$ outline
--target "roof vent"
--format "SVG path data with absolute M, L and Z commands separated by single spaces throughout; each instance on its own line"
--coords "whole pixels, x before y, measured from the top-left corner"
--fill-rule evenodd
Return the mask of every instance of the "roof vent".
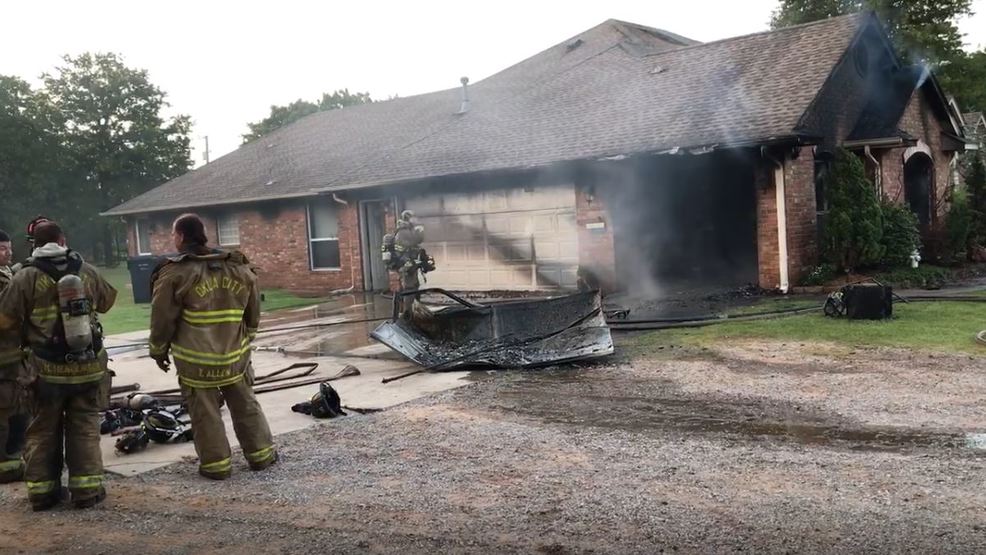
M 659 74 L 664 72 L 668 70 L 665 67 L 658 65 L 652 68 L 649 72 L 651 74 Z
M 580 46 L 584 44 L 584 40 L 580 38 L 576 38 L 568 43 L 566 47 L 567 52 L 571 52 Z
M 462 87 L 462 94 L 461 105 L 459 110 L 455 115 L 460 115 L 464 114 L 468 112 L 470 107 L 470 103 L 468 95 L 468 85 L 469 81 L 468 77 L 463 76 L 460 80 Z

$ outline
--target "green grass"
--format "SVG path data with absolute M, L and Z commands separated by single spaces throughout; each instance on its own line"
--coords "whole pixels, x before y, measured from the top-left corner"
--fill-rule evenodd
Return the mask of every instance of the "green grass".
M 815 299 L 795 298 L 789 298 L 782 297 L 778 298 L 769 298 L 748 306 L 738 307 L 727 312 L 731 316 L 754 314 L 764 312 L 799 309 L 806 308 L 816 308 L 822 306 L 823 301 Z
M 100 268 L 100 272 L 118 291 L 117 299 L 113 308 L 105 315 L 100 318 L 106 335 L 118 334 L 148 329 L 150 318 L 150 304 L 134 304 L 129 272 L 125 265 L 115 268 Z M 324 302 L 327 298 L 304 298 L 279 290 L 263 290 L 264 300 L 261 304 L 263 311 L 267 311 L 304 306 Z
M 937 351 L 962 352 L 986 355 L 986 349 L 975 342 L 974 335 L 986 327 L 986 305 L 978 303 L 940 302 L 923 302 L 908 304 L 896 304 L 894 308 L 895 316 L 891 321 L 852 321 L 828 318 L 820 313 L 765 320 L 731 322 L 695 329 L 681 329 L 660 331 L 637 338 L 638 348 L 644 348 L 672 343 L 689 346 L 710 347 L 724 340 L 754 338 L 788 341 L 829 342 L 850 346 L 885 346 Z

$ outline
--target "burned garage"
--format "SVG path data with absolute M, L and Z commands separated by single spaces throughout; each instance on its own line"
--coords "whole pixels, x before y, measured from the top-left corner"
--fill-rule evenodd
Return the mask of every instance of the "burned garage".
M 818 261 L 818 228 L 825 223 L 823 176 L 832 152 L 841 146 L 858 154 L 886 199 L 911 205 L 926 225 L 934 224 L 946 208 L 956 152 L 962 148 L 960 120 L 932 74 L 901 61 L 876 16 L 860 14 L 707 43 L 632 23 L 609 20 L 487 78 L 441 91 L 313 114 L 108 211 L 128 221 L 130 255 L 158 255 L 170 251 L 168 225 L 177 213 L 192 210 L 206 218 L 219 247 L 237 246 L 258 265 L 265 285 L 308 293 L 387 290 L 394 284 L 380 259 L 380 242 L 402 211 L 411 210 L 425 230 L 424 245 L 438 267 L 428 275 L 428 286 L 467 291 L 573 290 L 581 282 L 655 296 L 668 288 L 756 286 L 785 291 Z

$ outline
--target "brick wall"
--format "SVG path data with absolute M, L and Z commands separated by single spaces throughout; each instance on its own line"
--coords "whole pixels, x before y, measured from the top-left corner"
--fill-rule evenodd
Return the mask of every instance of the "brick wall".
M 943 129 L 927 99 L 926 94 L 922 89 L 913 95 L 899 124 L 900 128 L 926 144 L 930 149 L 934 166 L 934 208 L 932 216 L 932 224 L 940 223 L 947 209 L 947 200 L 950 190 L 950 166 L 951 154 L 942 150 L 941 133 Z M 904 187 L 904 154 L 906 147 L 885 150 L 880 155 L 884 193 L 889 199 L 901 203 L 905 202 Z
M 813 155 L 809 149 L 802 149 L 798 157 L 786 159 L 784 169 L 789 285 L 794 286 L 818 261 L 818 254 Z M 773 164 L 766 161 L 757 165 L 755 175 L 757 198 L 757 217 L 759 284 L 763 289 L 775 289 L 780 287 L 780 256 L 778 232 L 775 173 Z
M 755 177 L 757 200 L 757 222 L 759 281 L 759 286 L 765 289 L 775 289 L 780 287 L 778 228 L 776 198 L 776 190 L 774 180 L 774 170 L 771 163 L 758 163 L 755 169 Z
M 323 295 L 333 291 L 355 287 L 360 290 L 363 284 L 360 251 L 357 204 L 354 200 L 345 206 L 327 198 L 320 197 L 311 201 L 332 203 L 338 207 L 340 268 L 328 270 L 310 270 L 306 204 L 302 202 L 276 203 L 232 209 L 238 217 L 240 234 L 240 249 L 257 268 L 262 288 L 286 289 L 300 294 Z M 152 253 L 158 254 L 175 252 L 170 233 L 170 225 L 177 213 L 149 216 Z M 217 233 L 215 216 L 203 212 L 198 214 L 203 218 L 211 246 L 215 246 Z M 128 226 L 128 250 L 132 257 L 136 252 L 135 228 L 132 218 Z
M 616 287 L 615 254 L 612 224 L 603 199 L 580 188 L 576 188 L 576 223 L 578 230 L 579 260 L 580 270 L 593 276 L 604 290 L 611 290 Z M 602 223 L 605 227 L 589 229 L 585 226 Z
M 796 285 L 818 262 L 817 222 L 814 181 L 814 158 L 810 148 L 802 148 L 797 158 L 788 159 L 785 165 L 785 197 L 786 203 L 789 279 L 791 286 Z

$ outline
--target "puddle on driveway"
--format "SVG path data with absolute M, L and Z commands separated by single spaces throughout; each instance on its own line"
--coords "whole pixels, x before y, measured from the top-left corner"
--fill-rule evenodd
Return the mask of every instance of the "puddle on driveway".
M 611 371 L 569 369 L 518 374 L 501 383 L 494 401 L 494 409 L 557 424 L 592 427 L 644 434 L 659 434 L 663 432 L 722 435 L 751 440 L 779 440 L 814 446 L 863 451 L 899 452 L 913 450 L 960 450 L 986 455 L 986 434 L 949 433 L 940 431 L 926 432 L 903 428 L 869 427 L 850 422 L 832 422 L 823 415 L 811 414 L 796 407 L 761 402 L 694 398 L 684 397 L 669 384 L 651 380 L 639 380 Z

